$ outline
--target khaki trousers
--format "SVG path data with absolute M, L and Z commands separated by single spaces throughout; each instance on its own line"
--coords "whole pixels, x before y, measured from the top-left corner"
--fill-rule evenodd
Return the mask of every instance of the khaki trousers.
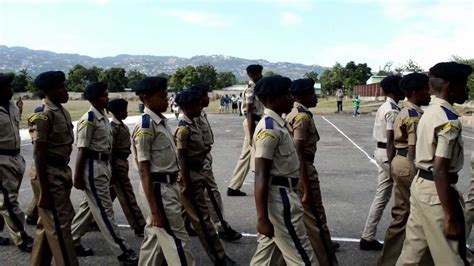
M 52 210 L 38 208 L 39 217 L 33 248 L 31 259 L 31 265 L 50 265 L 53 257 L 55 265 L 79 265 L 74 248 L 71 232 L 71 223 L 74 216 L 74 210 L 70 199 L 70 195 L 72 186 L 72 174 L 69 166 L 59 167 L 48 166 L 46 170 L 48 176 L 49 188 L 54 205 Z
M 375 240 L 376 236 L 377 228 L 379 222 L 382 216 L 384 210 L 391 197 L 393 185 L 393 181 L 390 176 L 390 172 L 386 150 L 384 149 L 376 148 L 374 155 L 375 159 L 378 166 L 378 173 L 376 193 L 373 201 L 371 205 L 365 226 L 363 233 L 361 238 L 370 241 Z
M 206 198 L 207 204 L 208 204 L 211 217 L 211 221 L 213 222 L 216 227 L 216 230 L 220 231 L 224 230 L 224 223 L 226 223 L 224 219 L 224 212 L 222 198 L 217 185 L 215 179 L 212 169 L 212 165 L 213 159 L 211 153 L 208 153 L 204 162 L 203 168 L 201 171 L 201 175 L 205 178 L 206 184 L 206 189 L 207 193 Z
M 128 250 L 123 239 L 120 235 L 114 217 L 113 204 L 110 197 L 110 170 L 107 162 L 87 159 L 85 170 L 85 181 L 86 187 L 84 191 L 84 198 L 76 215 L 73 220 L 72 229 L 72 234 L 75 246 L 81 245 L 80 238 L 89 231 L 89 226 L 94 218 L 104 238 L 116 256 L 120 255 Z
M 445 219 L 444 211 L 440 202 L 434 182 L 420 177 L 416 177 L 411 186 L 410 213 L 406 227 L 406 235 L 401 254 L 396 265 L 418 265 L 426 250 L 429 248 L 435 265 L 465 265 L 461 259 L 459 247 L 459 241 L 452 240 L 448 240 L 445 236 L 443 231 Z M 464 242 L 463 251 L 468 252 Z M 466 259 L 470 260 L 469 252 Z M 453 185 L 453 191 L 457 191 Z M 463 204 L 460 200 L 459 205 Z
M 180 214 L 182 206 L 179 201 L 179 190 L 176 183 L 170 184 L 165 183 L 153 182 L 153 187 L 161 214 L 164 215 L 165 224 L 163 228 L 156 227 L 151 225 L 150 212 L 147 208 L 148 216 L 144 239 L 140 250 L 139 265 L 162 265 L 165 259 L 168 265 L 195 265 L 194 257 L 189 249 L 189 237 L 184 227 L 184 223 Z
M 244 119 L 243 123 L 244 139 L 242 146 L 242 148 L 239 159 L 235 168 L 231 179 L 229 183 L 229 188 L 236 190 L 240 190 L 250 169 L 251 161 L 251 148 L 250 143 L 252 136 L 249 136 L 249 131 L 247 123 L 247 119 Z
M 274 228 L 274 238 L 269 238 L 261 234 L 257 234 L 257 246 L 256 251 L 251 261 L 250 265 L 270 265 L 275 256 L 276 249 L 279 249 L 287 265 L 318 265 L 303 220 L 304 211 L 302 206 L 301 201 L 294 188 L 287 188 L 278 186 L 270 185 L 268 196 L 268 212 L 269 218 Z
M 18 194 L 25 169 L 25 163 L 24 159 L 21 155 L 11 156 L 0 155 L 0 212 L 8 229 L 10 237 L 17 246 L 23 243 L 27 236 L 24 230 L 24 225 L 25 219 L 24 214 L 19 207 L 18 198 Z
M 323 204 L 318 173 L 313 164 L 313 162 L 305 162 L 310 179 L 311 185 L 311 191 L 314 201 L 312 205 L 303 204 L 304 212 L 303 220 L 313 249 L 320 265 L 331 265 L 336 266 L 338 263 L 332 243 L 330 232 L 327 225 L 327 220 Z M 296 188 L 298 195 L 302 198 L 304 191 L 302 183 L 300 181 Z
M 137 203 L 135 195 L 128 173 L 129 169 L 129 165 L 128 160 L 124 159 L 115 159 L 112 163 L 112 174 L 110 192 L 112 203 L 117 197 L 119 201 L 126 218 L 132 229 L 136 230 L 141 228 L 145 226 L 146 222 L 140 209 Z
M 466 215 L 467 233 L 468 237 L 470 233 L 472 228 L 472 224 L 474 223 L 474 151 L 471 155 L 471 177 L 470 182 L 469 189 L 465 203 Z
M 34 162 L 33 162 L 30 168 L 29 173 L 32 191 L 33 191 L 33 196 L 29 206 L 26 212 L 26 215 L 37 219 L 39 217 L 38 212 L 38 207 L 37 207 L 39 196 L 40 190 L 40 186 L 38 181 L 36 177 L 36 170 Z

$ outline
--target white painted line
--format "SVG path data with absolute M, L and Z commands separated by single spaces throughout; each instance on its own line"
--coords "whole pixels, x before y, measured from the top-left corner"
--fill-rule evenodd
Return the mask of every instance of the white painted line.
M 332 126 L 342 135 L 348 140 L 357 148 L 368 158 L 370 162 L 377 166 L 377 164 L 375 160 L 364 150 L 356 143 L 350 138 L 341 130 L 334 124 L 323 116 L 322 115 L 322 119 L 323 119 Z
M 116 226 L 123 228 L 129 228 L 132 226 L 125 224 L 119 224 Z
M 464 138 L 473 139 L 474 139 L 474 137 L 469 136 L 465 135 L 463 135 Z
M 339 237 L 332 237 L 331 240 L 341 242 L 346 242 L 359 243 L 360 241 L 360 239 L 351 238 Z M 257 234 L 248 233 L 244 233 L 243 231 L 242 236 L 249 237 L 257 237 Z M 383 241 L 378 241 L 381 243 L 383 243 Z

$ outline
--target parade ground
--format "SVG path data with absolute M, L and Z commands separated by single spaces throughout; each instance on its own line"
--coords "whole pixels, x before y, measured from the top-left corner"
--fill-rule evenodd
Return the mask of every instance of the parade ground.
M 374 117 L 369 115 L 353 117 L 349 113 L 342 115 L 315 115 L 315 120 L 321 139 L 319 143 L 315 164 L 319 172 L 324 205 L 327 213 L 329 227 L 334 240 L 340 243 L 341 247 L 337 254 L 340 265 L 375 265 L 380 252 L 359 250 L 359 241 L 375 191 L 377 169 L 372 157 L 374 145 L 372 138 L 372 129 Z M 250 172 L 242 189 L 249 195 L 245 197 L 228 197 L 226 193 L 228 182 L 240 153 L 243 138 L 242 125 L 243 117 L 230 114 L 220 115 L 211 113 L 208 117 L 214 132 L 215 142 L 212 152 L 214 160 L 214 173 L 223 198 L 226 219 L 235 230 L 243 233 L 244 237 L 234 243 L 224 243 L 227 254 L 240 265 L 248 265 L 256 248 L 256 213 L 254 199 L 254 175 Z M 82 238 L 82 244 L 94 250 L 95 256 L 79 259 L 81 265 L 117 265 L 118 262 L 107 245 L 100 232 L 91 232 Z M 32 162 L 33 148 L 30 141 L 26 139 L 22 142 L 21 152 L 27 162 L 27 166 L 21 187 L 19 199 L 21 208 L 25 211 L 33 196 L 29 180 L 28 169 Z M 466 194 L 470 177 L 470 156 L 474 148 L 474 130 L 469 127 L 463 127 L 465 154 L 464 167 L 460 174 L 458 187 L 462 193 Z M 138 252 L 143 238 L 135 236 L 128 224 L 117 200 L 114 206 L 116 222 L 120 225 L 120 232 L 133 249 Z M 13 245 L 0 247 L 1 265 L 29 265 L 30 254 L 21 252 Z M 213 265 L 197 240 L 195 236 L 191 240 L 191 249 L 196 258 L 197 265 Z M 377 238 L 382 241 L 391 218 L 390 213 L 392 202 L 390 202 L 385 211 L 377 232 Z M 137 170 L 131 165 L 129 174 L 136 193 L 139 198 L 139 178 Z M 73 188 L 71 198 L 76 212 L 82 199 L 82 192 Z M 26 225 L 27 232 L 34 237 L 34 226 Z M 176 129 L 177 121 L 173 118 L 168 121 L 172 129 Z M 70 166 L 74 168 L 76 151 L 73 151 Z M 474 244 L 474 237 L 468 238 L 468 244 Z M 9 237 L 5 228 L 0 236 Z M 144 210 L 148 207 L 144 201 L 140 206 Z

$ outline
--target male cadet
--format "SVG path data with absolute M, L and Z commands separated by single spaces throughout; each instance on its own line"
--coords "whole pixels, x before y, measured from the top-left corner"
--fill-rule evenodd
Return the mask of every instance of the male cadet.
M 131 152 L 130 148 L 131 144 L 130 139 L 130 133 L 128 127 L 122 122 L 128 115 L 127 110 L 128 102 L 123 99 L 114 99 L 109 102 L 107 108 L 112 114 L 112 120 L 110 124 L 112 129 L 113 142 L 112 143 L 112 152 L 111 165 L 112 173 L 110 183 L 110 191 L 112 203 L 117 197 L 126 217 L 131 227 L 137 236 L 143 236 L 143 232 L 146 222 L 138 205 L 136 199 L 130 179 L 128 175 L 129 169 L 128 158 Z
M 64 83 L 66 79 L 64 73 L 60 71 L 50 71 L 39 74 L 35 80 L 36 87 L 45 94 L 42 108 L 28 119 L 29 129 L 34 145 L 34 160 L 36 171 L 35 175 L 39 186 L 38 208 L 39 220 L 36 232 L 31 259 L 31 265 L 50 265 L 53 257 L 56 265 L 79 265 L 74 249 L 71 231 L 71 224 L 74 212 L 70 197 L 72 186 L 72 172 L 68 165 L 74 141 L 73 127 L 69 112 L 61 106 L 68 101 L 68 93 Z
M 291 93 L 295 99 L 292 111 L 286 117 L 289 130 L 292 135 L 295 145 L 300 164 L 299 169 L 300 182 L 296 188 L 299 195 L 302 199 L 304 210 L 304 223 L 312 246 L 320 265 L 338 265 L 337 259 L 327 224 L 326 216 L 322 200 L 319 178 L 318 173 L 314 165 L 314 160 L 318 142 L 320 138 L 313 119 L 313 115 L 308 108 L 316 107 L 317 99 L 314 88 L 314 81 L 311 79 L 300 79 L 292 82 L 291 89 Z
M 260 65 L 249 65 L 246 70 L 250 80 L 248 85 L 244 92 L 244 98 L 242 108 L 245 118 L 243 122 L 244 134 L 244 139 L 240 156 L 231 178 L 227 192 L 227 196 L 245 196 L 247 193 L 240 191 L 240 190 L 248 173 L 250 168 L 251 156 L 252 137 L 254 133 L 256 125 L 261 118 L 264 108 L 260 100 L 254 95 L 254 86 L 262 77 L 262 73 L 263 67 Z
M 463 104 L 468 97 L 467 77 L 473 72 L 470 66 L 453 62 L 437 63 L 429 71 L 431 89 L 435 96 L 421 118 L 417 129 L 416 156 L 415 165 L 419 169 L 411 186 L 410 213 L 406 228 L 406 236 L 401 254 L 396 265 L 417 265 L 428 247 L 435 265 L 471 265 L 467 257 L 471 257 L 466 248 L 466 231 L 462 200 L 456 186 L 458 179 L 458 172 L 462 169 L 464 160 L 462 133 L 462 126 L 458 115 L 453 106 L 454 103 Z
M 299 174 L 299 165 L 297 152 L 291 136 L 286 126 L 285 120 L 281 117 L 283 113 L 290 113 L 294 101 L 289 91 L 291 79 L 277 75 L 261 79 L 255 86 L 255 93 L 265 106 L 264 117 L 258 124 L 253 137 L 255 160 L 255 197 L 257 213 L 257 222 L 258 240 L 256 251 L 251 261 L 251 265 L 270 265 L 272 256 L 276 248 L 280 250 L 287 265 L 318 265 L 302 219 L 304 213 L 300 198 L 296 192 Z
M 132 148 L 135 159 L 138 166 L 141 180 L 142 188 L 148 203 L 149 211 L 144 239 L 141 247 L 139 265 L 161 265 L 163 255 L 168 265 L 194 265 L 194 259 L 188 247 L 189 237 L 185 229 L 181 214 L 182 207 L 179 201 L 179 189 L 176 183 L 177 175 L 179 168 L 173 136 L 165 118 L 162 114 L 168 108 L 167 95 L 167 79 L 159 77 L 148 77 L 138 83 L 136 93 L 145 106 L 144 113 L 139 121 L 135 126 L 132 133 Z
M 232 229 L 228 223 L 224 219 L 224 210 L 221 195 L 218 189 L 212 169 L 212 165 L 213 159 L 210 151 L 214 142 L 214 136 L 209 122 L 207 118 L 207 115 L 203 109 L 209 105 L 209 98 L 208 94 L 209 88 L 207 85 L 194 85 L 189 89 L 201 93 L 201 106 L 202 110 L 200 116 L 194 119 L 194 121 L 202 133 L 204 144 L 208 147 L 209 151 L 205 158 L 203 167 L 200 174 L 205 177 L 206 189 L 209 197 L 206 197 L 210 202 L 213 207 L 211 213 L 212 220 L 217 226 L 218 234 L 221 239 L 228 241 L 234 241 L 242 238 L 242 235 L 238 232 Z
M 373 131 L 373 137 L 377 144 L 377 147 L 374 153 L 375 160 L 378 167 L 378 175 L 376 193 L 370 209 L 362 236 L 360 242 L 360 249 L 365 250 L 381 250 L 384 245 L 376 240 L 376 236 L 377 226 L 382 216 L 384 210 L 391 196 L 393 185 L 393 181 L 390 175 L 390 163 L 395 155 L 395 151 L 393 142 L 394 136 L 394 129 L 393 124 L 395 119 L 401 108 L 397 105 L 399 101 L 404 99 L 404 95 L 399 86 L 401 76 L 390 75 L 383 79 L 381 83 L 382 90 L 387 98 L 385 102 L 379 108 L 376 114 Z
M 471 176 L 468 194 L 465 202 L 466 216 L 466 224 L 467 234 L 465 235 L 469 236 L 472 229 L 472 225 L 474 222 L 474 151 L 471 155 Z
M 419 73 L 412 73 L 403 77 L 400 83 L 400 88 L 404 92 L 407 99 L 404 103 L 404 107 L 400 112 L 395 119 L 393 128 L 394 132 L 394 145 L 396 149 L 396 155 L 392 161 L 391 166 L 391 172 L 394 183 L 394 205 L 392 209 L 392 221 L 385 235 L 384 246 L 378 264 L 390 266 L 395 265 L 401 251 L 405 237 L 405 228 L 408 218 L 410 209 L 410 186 L 416 173 L 416 168 L 414 164 L 415 156 L 415 146 L 417 137 L 416 132 L 418 122 L 423 113 L 421 106 L 426 106 L 430 103 L 429 80 L 427 75 Z
M 205 165 L 205 161 L 210 149 L 204 142 L 203 134 L 194 119 L 198 118 L 201 114 L 201 92 L 190 90 L 185 90 L 176 96 L 175 102 L 182 108 L 184 114 L 183 119 L 179 121 L 178 127 L 175 133 L 175 139 L 178 151 L 178 156 L 180 168 L 181 201 L 190 219 L 202 245 L 215 265 L 235 265 L 235 262 L 230 259 L 225 253 L 224 249 L 211 221 L 209 210 L 205 195 L 206 185 L 206 178 L 203 174 L 202 169 Z
M 8 229 L 11 238 L 17 247 L 22 251 L 27 252 L 31 252 L 33 239 L 27 235 L 24 229 L 24 222 L 25 216 L 19 207 L 18 198 L 18 194 L 25 168 L 25 163 L 24 159 L 20 154 L 20 146 L 19 125 L 20 117 L 19 110 L 11 100 L 13 95 L 12 86 L 13 76 L 11 75 L 0 73 L 0 124 L 2 128 L 0 131 L 0 212 Z M 0 241 L 5 245 L 9 242 L 5 240 Z
M 93 255 L 93 250 L 84 248 L 81 244 L 80 239 L 88 230 L 90 223 L 95 220 L 103 236 L 117 257 L 120 262 L 133 265 L 138 261 L 136 254 L 126 246 L 124 241 L 119 234 L 117 226 L 114 219 L 114 214 L 113 207 L 110 195 L 110 180 L 111 172 L 109 164 L 110 154 L 112 150 L 112 134 L 109 121 L 104 112 L 108 102 L 108 92 L 106 84 L 102 82 L 95 82 L 90 84 L 85 88 L 84 97 L 90 102 L 91 106 L 88 112 L 84 114 L 78 122 L 77 131 L 77 140 L 76 145 L 78 148 L 74 178 L 74 186 L 80 190 L 84 190 L 84 199 L 77 214 L 74 218 L 72 226 L 72 234 L 75 246 L 77 256 L 89 256 Z

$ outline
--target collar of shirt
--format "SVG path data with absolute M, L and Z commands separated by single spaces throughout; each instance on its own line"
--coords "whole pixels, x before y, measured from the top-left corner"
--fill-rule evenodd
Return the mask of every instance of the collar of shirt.
M 270 109 L 265 108 L 264 110 L 264 114 L 267 115 L 276 121 L 281 127 L 285 127 L 285 122 L 282 117 L 272 110 Z
M 202 117 L 206 118 L 207 116 L 207 115 L 204 111 L 203 109 L 201 112 L 201 117 Z
M 422 108 L 413 103 L 409 101 L 407 101 L 404 103 L 404 107 L 408 108 L 412 108 L 416 110 L 418 113 L 423 114 L 423 110 L 421 109 Z
M 183 115 L 183 119 L 186 123 L 190 124 L 193 124 L 193 120 L 192 120 L 189 118 L 184 114 Z
M 112 122 L 114 122 L 116 124 L 122 124 L 123 122 L 116 118 L 115 115 L 112 114 Z
M 105 117 L 103 113 L 99 111 L 92 105 L 91 104 L 89 111 L 92 111 L 97 119 L 100 120 L 104 119 L 104 117 Z
M 394 104 L 398 106 L 398 105 L 395 101 L 395 100 L 390 97 L 387 96 L 386 102 L 389 102 Z
M 304 109 L 304 111 L 308 111 L 308 108 L 304 106 L 304 105 L 300 103 L 295 101 L 294 103 L 294 107 L 296 108 L 300 107 Z
M 45 97 L 42 101 L 44 105 L 49 106 L 47 107 L 54 111 L 58 110 L 58 106 L 56 105 L 48 99 L 46 98 Z
M 145 106 L 144 113 L 148 114 L 155 123 L 159 124 L 163 122 L 164 125 L 168 119 L 161 114 L 157 114 L 151 110 L 146 107 Z
M 436 105 L 442 106 L 446 108 L 454 113 L 458 116 L 460 116 L 459 115 L 451 104 L 445 100 L 441 98 L 434 96 L 432 100 L 432 103 Z

